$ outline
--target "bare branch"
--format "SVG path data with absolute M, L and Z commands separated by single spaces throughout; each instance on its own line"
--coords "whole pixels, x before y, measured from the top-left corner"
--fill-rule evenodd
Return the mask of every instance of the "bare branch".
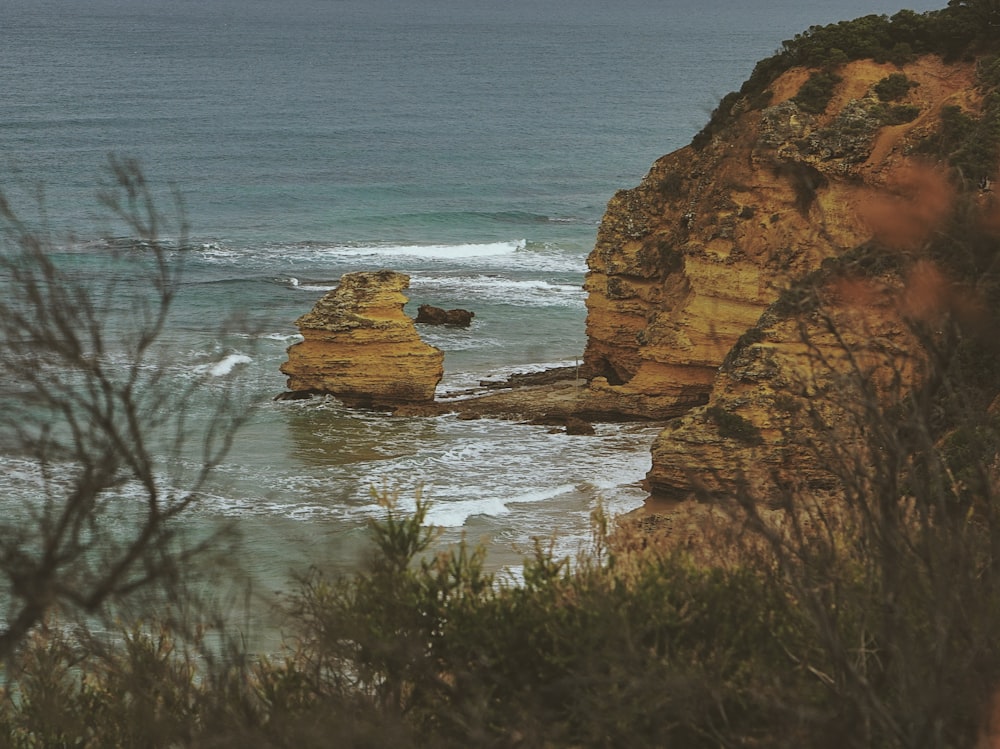
M 0 419 L 0 446 L 35 465 L 39 494 L 25 497 L 23 510 L 0 520 L 0 604 L 8 609 L 0 624 L 0 657 L 10 657 L 27 634 L 53 609 L 94 613 L 145 587 L 175 583 L 181 565 L 210 546 L 211 539 L 193 544 L 181 541 L 176 523 L 196 502 L 214 467 L 224 460 L 237 427 L 247 416 L 247 407 L 236 403 L 232 389 L 213 393 L 215 405 L 204 417 L 189 418 L 203 396 L 204 382 L 172 376 L 162 339 L 181 280 L 187 226 L 180 219 L 173 243 L 161 238 L 167 221 L 157 211 L 153 192 L 135 160 L 110 158 L 111 185 L 99 196 L 127 237 L 85 247 L 72 243 L 59 244 L 20 218 L 6 197 L 0 196 L 0 362 L 8 406 Z

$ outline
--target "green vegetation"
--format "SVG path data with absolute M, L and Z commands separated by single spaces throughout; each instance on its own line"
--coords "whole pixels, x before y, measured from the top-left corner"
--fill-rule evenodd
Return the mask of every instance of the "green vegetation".
M 941 120 L 938 132 L 925 140 L 920 149 L 925 153 L 939 155 L 948 161 L 968 186 L 975 187 L 984 179 L 996 177 L 996 165 L 1000 157 L 1000 54 L 982 58 L 977 68 L 977 84 L 984 95 L 982 109 L 978 116 L 955 105 L 943 107 L 941 111 Z
M 897 101 L 903 98 L 909 93 L 910 89 L 919 85 L 908 78 L 905 74 L 899 73 L 893 73 L 878 82 L 875 86 L 874 90 L 880 101 L 887 102 Z
M 921 110 L 918 106 L 912 105 L 894 105 L 885 109 L 882 114 L 881 118 L 881 122 L 886 125 L 899 125 L 911 122 L 919 116 Z
M 838 75 L 825 71 L 813 72 L 801 87 L 793 100 L 802 111 L 813 114 L 821 114 L 826 108 L 830 101 L 837 86 L 842 80 Z
M 795 66 L 813 68 L 822 73 L 832 73 L 840 66 L 852 60 L 871 59 L 881 63 L 904 64 L 920 54 L 938 54 L 949 60 L 975 55 L 986 55 L 1000 50 L 1000 11 L 992 0 L 950 0 L 946 8 L 925 13 L 903 10 L 891 16 L 873 15 L 825 26 L 815 26 L 785 42 L 776 54 L 757 63 L 751 75 L 738 92 L 732 92 L 723 98 L 707 124 L 691 143 L 696 148 L 703 148 L 734 119 L 733 106 L 744 99 L 751 109 L 764 107 L 770 98 L 769 87 L 778 76 Z
M 659 191 L 665 199 L 670 199 L 678 197 L 682 194 L 683 183 L 684 179 L 682 174 L 672 171 L 668 171 L 663 177 L 657 187 Z

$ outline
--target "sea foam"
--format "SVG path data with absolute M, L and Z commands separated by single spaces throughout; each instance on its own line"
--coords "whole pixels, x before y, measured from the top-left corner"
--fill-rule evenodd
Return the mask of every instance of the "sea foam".
M 528 243 L 525 239 L 513 241 L 477 244 L 435 245 L 401 245 L 342 247 L 329 248 L 327 252 L 348 257 L 403 257 L 447 261 L 468 258 L 492 257 L 511 254 L 524 249 Z
M 465 297 L 481 301 L 541 307 L 553 306 L 584 307 L 585 293 L 579 284 L 561 283 L 538 279 L 521 280 L 508 278 L 497 275 L 446 276 L 414 275 L 411 279 L 411 288 L 426 294 L 434 293 Z
M 195 371 L 200 374 L 205 374 L 214 377 L 221 377 L 230 374 L 236 366 L 243 364 L 248 364 L 252 362 L 252 358 L 244 354 L 229 354 L 219 361 L 211 364 L 205 364 L 195 367 Z
M 428 525 L 441 528 L 459 528 L 465 525 L 471 517 L 480 516 L 499 517 L 510 513 L 512 505 L 538 503 L 542 503 L 576 490 L 572 483 L 557 486 L 533 490 L 507 496 L 486 496 L 475 499 L 433 499 L 435 491 L 431 490 L 431 499 L 425 521 Z M 362 514 L 368 516 L 378 516 L 385 511 L 378 506 L 370 505 L 360 509 Z M 404 513 L 412 512 L 416 507 L 411 499 L 401 499 L 399 510 Z

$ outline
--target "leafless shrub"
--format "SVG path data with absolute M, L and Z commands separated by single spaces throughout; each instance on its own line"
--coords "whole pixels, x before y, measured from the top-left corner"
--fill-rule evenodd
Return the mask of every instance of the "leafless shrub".
M 246 410 L 237 407 L 231 388 L 215 388 L 206 396 L 202 378 L 179 379 L 171 370 L 164 336 L 180 284 L 187 227 L 182 220 L 169 225 L 154 205 L 154 194 L 135 161 L 111 159 L 111 184 L 100 197 L 124 237 L 89 246 L 55 241 L 47 231 L 25 222 L 5 196 L 0 198 L 0 376 L 4 405 L 0 418 L 0 444 L 7 455 L 27 466 L 34 489 L 8 505 L 0 521 L 0 657 L 9 658 L 35 626 L 53 611 L 97 616 L 111 603 L 159 585 L 175 593 L 186 562 L 216 539 L 186 540 L 177 521 L 195 504 L 213 468 L 223 460 Z M 165 231 L 174 231 L 175 240 L 164 242 Z
M 994 410 L 983 406 L 983 391 L 971 385 L 982 373 L 971 371 L 961 350 L 983 344 L 964 334 L 954 320 L 905 318 L 912 347 L 902 351 L 864 330 L 845 331 L 844 317 L 819 309 L 799 329 L 809 366 L 799 368 L 797 384 L 783 396 L 798 401 L 785 426 L 785 442 L 797 444 L 802 456 L 831 475 L 830 491 L 821 492 L 777 471 L 770 483 L 776 495 L 763 497 L 744 488 L 736 493 L 750 548 L 760 553 L 760 540 L 774 561 L 775 584 L 785 589 L 811 632 L 805 649 L 789 653 L 826 693 L 822 711 L 811 705 L 812 732 L 836 746 L 944 747 L 971 746 L 990 721 L 990 700 L 1000 684 L 1000 650 L 994 638 L 1000 626 L 1000 516 L 997 503 L 997 418 Z

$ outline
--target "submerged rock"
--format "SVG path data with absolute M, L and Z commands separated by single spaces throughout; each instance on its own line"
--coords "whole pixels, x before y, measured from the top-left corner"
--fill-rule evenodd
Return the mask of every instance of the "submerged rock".
M 288 360 L 280 368 L 286 376 L 289 391 L 330 394 L 350 405 L 374 407 L 433 401 L 436 386 L 443 375 L 443 352 L 421 340 L 414 323 L 403 311 L 407 299 L 402 291 L 409 287 L 409 276 L 393 271 L 346 273 L 337 287 L 318 301 L 311 311 L 295 321 L 304 339 L 288 348 Z

